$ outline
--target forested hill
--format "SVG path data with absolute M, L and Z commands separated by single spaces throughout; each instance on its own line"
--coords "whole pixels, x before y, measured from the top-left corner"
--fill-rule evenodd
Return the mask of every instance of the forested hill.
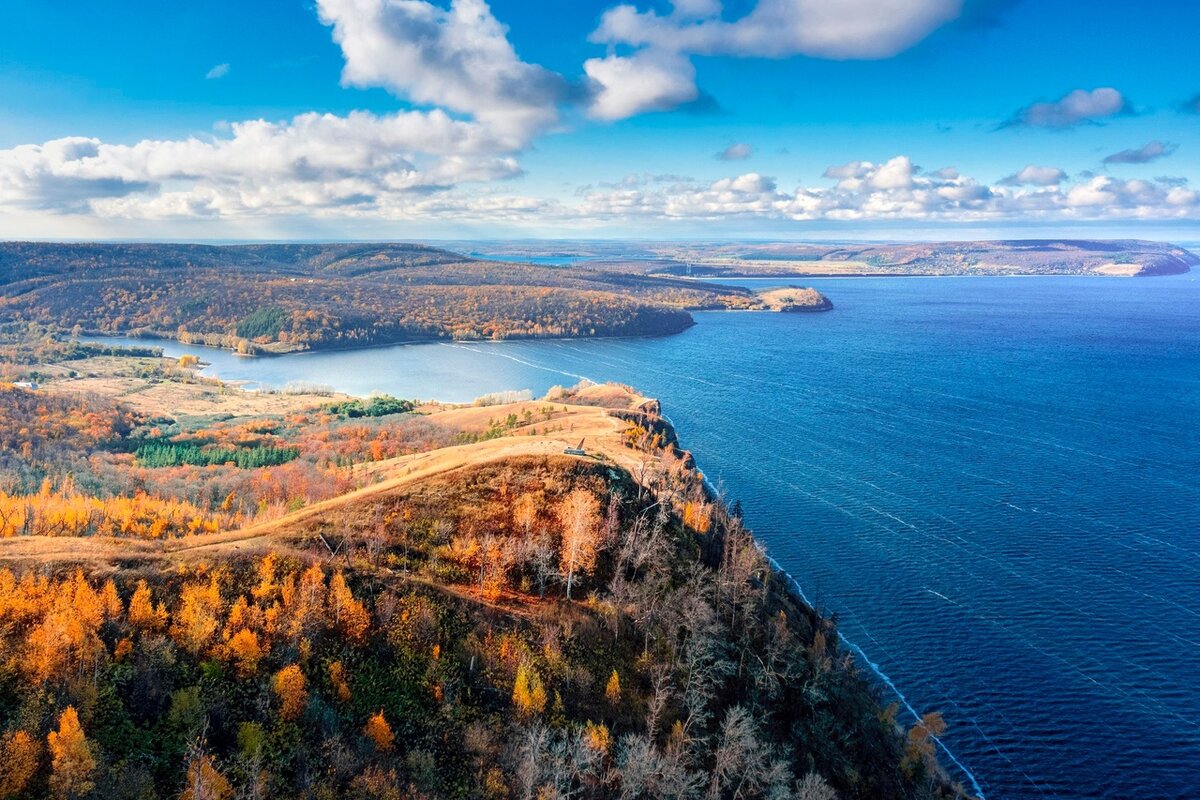
M 7 322 L 36 323 L 92 333 L 164 336 L 191 342 L 278 352 L 313 348 L 438 339 L 601 336 L 674 333 L 692 324 L 687 309 L 749 306 L 755 301 L 747 291 L 680 280 L 584 269 L 481 261 L 432 247 L 409 244 L 295 244 L 243 245 L 52 243 L 0 242 L 0 318 Z
M 838 638 L 836 625 L 795 598 L 734 512 L 713 496 L 658 406 L 625 387 L 585 385 L 499 406 L 407 406 L 389 401 L 380 416 L 350 417 L 358 409 L 341 401 L 314 407 L 297 397 L 285 416 L 144 413 L 54 382 L 36 391 L 0 386 L 0 465 L 15 478 L 0 486 L 0 798 L 97 800 L 202 799 L 499 800 L 957 800 L 967 795 L 940 771 L 935 750 L 946 723 L 932 710 L 917 719 L 886 706 Z M 290 460 L 229 458 L 230 449 L 246 455 L 289 452 Z M 586 454 L 563 453 L 584 436 Z

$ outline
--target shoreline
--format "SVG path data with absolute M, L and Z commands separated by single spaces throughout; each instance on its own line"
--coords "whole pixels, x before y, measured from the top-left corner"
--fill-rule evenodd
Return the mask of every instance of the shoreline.
M 917 723 L 921 720 L 921 715 L 891 678 L 885 673 L 878 663 L 870 658 L 862 647 L 845 635 L 840 626 L 835 626 L 838 640 L 851 651 L 856 661 L 860 662 L 880 685 L 893 695 Z M 751 540 L 775 573 L 784 579 L 787 593 L 821 618 L 836 617 L 836 611 L 827 614 L 810 601 L 800 582 L 779 563 L 753 529 L 747 527 Z M 705 470 L 701 466 L 696 454 L 682 445 L 675 423 L 662 410 L 661 401 L 655 398 L 649 401 L 658 404 L 658 415 L 668 426 L 676 447 L 691 458 L 693 470 L 699 475 L 712 501 L 725 507 L 725 501 Z M 986 796 L 975 775 L 954 753 L 940 737 L 930 735 L 940 750 L 970 784 L 976 800 L 986 800 Z M 943 765 L 938 765 L 943 776 L 951 778 Z
M 264 358 L 269 359 L 343 352 L 355 352 L 385 348 L 415 345 L 465 345 L 502 344 L 508 342 L 571 342 L 601 340 L 606 341 L 665 338 L 678 335 L 685 332 L 698 324 L 693 317 L 690 324 L 677 332 L 615 335 L 611 336 L 563 336 L 547 337 L 531 336 L 500 339 L 442 339 L 438 338 L 389 342 L 375 342 L 360 344 L 291 350 L 279 352 L 238 353 L 235 349 L 222 346 L 199 343 L 186 343 L 168 336 L 139 336 L 128 333 L 102 334 L 86 334 L 78 340 L 83 343 L 103 344 L 112 339 L 127 339 L 147 342 L 147 347 L 162 347 L 161 342 L 168 342 L 184 347 L 194 347 L 215 350 L 246 359 Z M 688 309 L 688 314 L 714 311 L 765 311 L 770 309 L 740 309 L 714 308 L 710 309 Z
M 1068 278 L 1101 279 L 1166 278 L 1192 274 L 1191 269 L 1185 272 L 1139 274 L 1057 273 L 957 274 L 927 273 L 810 273 L 760 276 L 752 275 L 740 275 L 682 276 L 663 274 L 662 277 L 670 277 L 702 283 L 706 282 L 742 280 L 765 281 L 810 279 L 831 280 L 887 279 L 892 278 L 940 278 L 944 279 L 967 278 Z
M 860 645 L 847 637 L 841 629 L 836 628 L 837 636 L 882 692 L 898 701 L 915 723 L 921 719 L 921 715 L 895 683 Z M 748 529 L 755 546 L 783 581 L 787 593 L 819 616 L 829 616 L 810 601 L 800 582 L 771 555 L 761 537 L 752 530 Z M 671 438 L 676 442 L 675 447 L 691 457 L 692 470 L 698 474 L 713 501 L 723 503 L 717 489 L 690 450 L 686 450 L 680 441 L 675 424 L 661 409 L 661 404 L 654 400 L 658 407 L 657 416 L 669 426 Z M 983 800 L 985 796 L 974 774 L 939 737 L 933 737 L 939 749 L 956 769 L 959 776 L 970 784 L 976 797 Z M 251 394 L 283 393 L 276 389 L 248 388 L 256 381 L 240 379 L 228 380 L 215 376 L 206 376 L 235 391 Z M 470 407 L 474 401 L 434 401 L 449 407 Z M 488 343 L 484 340 L 460 342 L 432 342 L 449 345 L 462 344 L 466 345 Z M 357 396 L 331 385 L 331 389 L 338 395 Z M 189 346 L 172 339 L 159 339 L 183 346 Z M 604 383 L 582 378 L 583 382 L 600 385 Z M 763 313 L 780 313 L 764 309 L 757 309 Z M 633 390 L 642 399 L 649 400 L 646 396 Z M 208 345 L 189 345 L 195 347 L 213 347 Z M 606 337 L 611 338 L 634 338 L 630 337 Z M 349 350 L 366 348 L 343 348 Z

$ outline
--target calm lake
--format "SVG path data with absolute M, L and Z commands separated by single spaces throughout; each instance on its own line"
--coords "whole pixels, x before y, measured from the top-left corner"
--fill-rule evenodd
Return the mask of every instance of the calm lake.
M 584 378 L 626 382 L 659 399 L 708 477 L 741 503 L 760 540 L 819 606 L 838 615 L 842 630 L 918 711 L 942 710 L 950 727 L 944 742 L 989 798 L 1193 797 L 1200 767 L 1200 278 L 895 278 L 804 281 L 828 294 L 837 308 L 826 314 L 699 313 L 696 327 L 674 337 L 650 339 L 414 345 L 250 360 L 220 351 L 163 343 L 168 354 L 197 353 L 219 377 L 279 386 L 298 380 L 331 385 L 342 391 L 464 401 L 490 391 L 569 384 Z

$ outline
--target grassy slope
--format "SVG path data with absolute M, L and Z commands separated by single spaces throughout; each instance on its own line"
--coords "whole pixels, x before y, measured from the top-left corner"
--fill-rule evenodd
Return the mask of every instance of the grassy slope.
M 179 652 L 177 671 L 156 673 L 157 691 L 176 691 L 168 705 L 153 706 L 125 694 L 126 709 L 89 707 L 87 692 L 71 681 L 61 686 L 60 702 L 83 703 L 85 727 L 111 763 L 116 751 L 138 753 L 137 738 L 112 739 L 115 723 L 163 738 L 162 759 L 145 752 L 137 760 L 157 766 L 148 771 L 105 772 L 98 789 L 111 796 L 138 782 L 168 792 L 182 780 L 182 764 L 166 750 L 187 745 L 177 730 L 179 696 L 202 671 L 201 696 L 209 706 L 205 747 L 236 782 L 243 767 L 235 734 L 247 715 L 265 730 L 277 763 L 266 764 L 274 796 L 292 796 L 305 781 L 333 788 L 342 796 L 371 797 L 377 777 L 413 796 L 520 796 L 528 738 L 546 729 L 547 749 L 536 756 L 536 783 L 579 796 L 660 795 L 698 796 L 712 788 L 723 746 L 741 753 L 735 775 L 753 776 L 741 790 L 717 777 L 714 797 L 766 797 L 768 779 L 788 785 L 813 773 L 842 797 L 936 797 L 955 793 L 928 772 L 921 755 L 906 756 L 904 743 L 848 657 L 838 652 L 832 626 L 791 597 L 739 526 L 718 508 L 707 534 L 692 528 L 684 505 L 703 495 L 699 478 L 657 414 L 657 405 L 618 387 L 595 387 L 572 397 L 558 432 L 490 440 L 374 463 L 375 483 L 355 492 L 249 528 L 168 541 L 0 539 L 0 558 L 10 567 L 60 574 L 80 564 L 95 578 L 111 575 L 126 592 L 136 577 L 148 578 L 169 607 L 182 575 L 227 574 L 232 593 L 251 585 L 254 559 L 269 552 L 292 564 L 344 568 L 361 592 L 435 610 L 442 655 L 435 668 L 448 695 L 441 708 L 428 704 L 430 657 L 396 644 L 414 635 L 372 604 L 373 631 L 364 644 L 349 645 L 334 633 L 312 634 L 312 656 L 300 658 L 313 692 L 301 721 L 277 720 L 269 675 L 296 658 L 285 642 L 272 646 L 259 677 L 236 677 Z M 485 598 L 469 575 L 430 573 L 444 545 L 409 534 L 372 555 L 358 547 L 390 510 L 410 509 L 410 531 L 430 531 L 443 519 L 460 531 L 481 525 L 505 538 L 520 537 L 507 516 L 514 494 L 533 487 L 544 500 L 543 519 L 553 526 L 553 504 L 573 487 L 621 496 L 621 534 L 582 583 L 575 601 L 564 600 L 559 586 L 543 601 L 528 591 L 510 589 Z M 513 714 L 509 698 L 516 664 L 484 642 L 511 640 L 559 699 L 531 719 Z M 588 721 L 604 722 L 613 741 L 576 772 L 556 773 L 554 748 L 574 748 L 572 732 Z M 398 751 L 371 753 L 358 726 L 378 707 L 405 736 Z M 354 699 L 346 708 L 330 707 L 321 670 L 335 656 L 350 665 Z M 521 414 L 534 403 L 499 407 L 445 409 L 435 414 L 445 423 L 474 430 L 486 416 Z M 111 665 L 131 685 L 142 685 L 142 664 L 165 645 L 135 636 L 133 672 Z M 672 687 L 655 734 L 646 727 L 657 669 Z M 643 451 L 626 445 L 630 420 L 667 434 Z M 684 686 L 697 668 L 711 675 L 701 717 Z M 10 672 L 0 676 L 0 702 L 11 704 L 28 690 Z M 357 754 L 336 771 L 324 754 L 333 740 Z M 612 670 L 623 676 L 622 700 L 605 702 L 602 686 Z M 479 724 L 491 733 L 484 751 L 461 748 Z M 660 554 L 636 567 L 627 554 L 641 547 Z M 561 454 L 582 437 L 589 454 L 585 459 Z M 736 708 L 749 711 L 749 728 L 730 728 Z M 778 758 L 787 773 L 773 773 L 768 761 Z M 673 767 L 673 747 L 689 754 Z M 701 619 L 707 645 L 695 639 Z M 26 727 L 35 712 L 22 706 Z M 504 766 L 499 779 L 487 767 Z M 93 680 L 107 681 L 105 666 Z

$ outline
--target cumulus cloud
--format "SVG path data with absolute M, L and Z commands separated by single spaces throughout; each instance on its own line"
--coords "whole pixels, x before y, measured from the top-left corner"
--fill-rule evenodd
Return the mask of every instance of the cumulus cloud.
M 1103 160 L 1103 164 L 1142 164 L 1151 162 L 1172 154 L 1178 145 L 1155 140 L 1148 143 L 1139 148 L 1127 149 L 1106 156 Z
M 230 64 L 226 63 L 222 63 L 214 66 L 207 72 L 205 76 L 206 80 L 212 80 L 222 78 L 229 74 L 230 70 Z
M 1034 165 L 1029 164 L 1016 173 L 1005 178 L 1000 181 L 1001 185 L 1008 185 L 1012 186 L 1025 185 L 1048 186 L 1059 184 L 1066 180 L 1067 176 L 1061 168 Z
M 487 183 L 521 175 L 517 156 L 557 121 L 559 104 L 569 98 L 571 89 L 563 77 L 520 59 L 485 0 L 452 0 L 448 9 L 423 0 L 317 0 L 320 19 L 331 28 L 344 57 L 344 83 L 382 87 L 412 102 L 439 106 L 429 111 L 413 110 L 381 115 L 358 111 L 344 116 L 310 113 L 286 121 L 248 120 L 225 126 L 225 133 L 208 139 L 144 140 L 131 145 L 108 143 L 89 137 L 70 137 L 0 150 L 0 207 L 135 218 L 210 216 L 225 218 L 295 212 L 391 214 L 398 209 L 436 208 L 430 196 L 445 194 L 461 183 Z M 208 78 L 219 78 L 229 70 L 225 63 L 210 70 Z M 443 108 L 470 118 L 453 118 Z
M 754 152 L 754 148 L 747 143 L 741 142 L 731 144 L 723 150 L 715 154 L 716 159 L 724 161 L 729 161 L 744 160 L 751 157 Z
M 604 58 L 588 59 L 584 65 L 585 73 L 591 82 L 593 95 L 588 110 L 589 116 L 601 120 L 612 121 L 651 111 L 666 110 L 697 99 L 700 94 L 696 86 L 694 69 L 689 61 L 678 54 L 651 49 L 638 52 L 628 57 L 612 55 Z
M 1087 123 L 1095 124 L 1119 115 L 1131 113 L 1133 108 L 1126 98 L 1115 88 L 1103 87 L 1091 90 L 1077 89 L 1052 102 L 1037 102 L 1018 110 L 1013 116 L 999 127 L 1037 127 L 1057 129 L 1064 129 Z
M 759 0 L 749 13 L 733 22 L 722 19 L 720 3 L 694 4 L 675 5 L 675 13 L 663 17 L 652 11 L 640 12 L 633 5 L 620 5 L 605 13 L 592 39 L 599 42 L 655 47 L 681 53 L 762 57 L 785 57 L 800 54 L 828 58 L 885 58 L 906 49 L 961 12 L 962 0 Z M 697 11 L 707 12 L 697 19 Z
M 507 29 L 496 19 L 485 0 L 453 0 L 447 10 L 424 0 L 318 0 L 317 9 L 322 21 L 333 28 L 333 37 L 344 56 L 343 83 L 355 86 L 381 86 L 416 103 L 439 106 L 470 115 L 502 131 L 521 144 L 556 123 L 558 105 L 568 99 L 572 90 L 563 76 L 521 60 L 507 37 Z
M 444 111 L 404 112 L 381 116 L 359 111 L 344 117 L 310 112 L 280 123 L 257 120 L 232 124 L 229 136 L 210 139 L 145 140 L 132 145 L 108 144 L 92 138 L 72 137 L 0 151 L 0 205 L 109 215 L 153 217 L 188 214 L 238 215 L 353 205 L 371 206 L 384 203 L 398 195 L 428 193 L 468 181 L 492 181 L 517 176 L 521 171 L 504 138 L 480 123 L 452 119 Z
M 829 167 L 824 174 L 834 185 L 781 190 L 773 179 L 754 172 L 706 183 L 693 181 L 685 185 L 632 187 L 585 193 L 576 212 L 587 217 L 647 217 L 665 220 L 750 218 L 803 221 L 814 220 L 865 221 L 899 220 L 957 222 L 1020 220 L 1193 219 L 1200 217 L 1200 194 L 1175 180 L 1122 180 L 1099 175 L 1070 183 L 1053 168 L 1027 167 L 1012 178 L 1025 174 L 1024 179 L 987 185 L 948 167 L 926 172 L 902 155 L 882 162 L 854 161 Z
M 607 74 L 597 75 L 595 67 L 584 69 L 601 87 L 596 103 L 610 99 L 604 111 L 593 115 L 607 119 L 619 118 L 615 112 L 623 107 L 627 115 L 677 106 L 699 96 L 689 55 L 709 55 L 778 58 L 800 55 L 837 59 L 889 57 L 917 43 L 941 25 L 960 15 L 963 0 L 759 0 L 746 15 L 731 21 L 724 18 L 719 0 L 676 0 L 670 14 L 661 15 L 652 10 L 642 12 L 632 5 L 619 5 L 606 12 L 590 38 L 597 43 L 638 48 L 631 56 L 611 55 L 599 61 L 608 65 Z M 641 65 L 655 66 L 654 84 L 670 87 L 670 92 L 657 91 L 653 103 L 612 104 L 610 97 L 637 94 Z

